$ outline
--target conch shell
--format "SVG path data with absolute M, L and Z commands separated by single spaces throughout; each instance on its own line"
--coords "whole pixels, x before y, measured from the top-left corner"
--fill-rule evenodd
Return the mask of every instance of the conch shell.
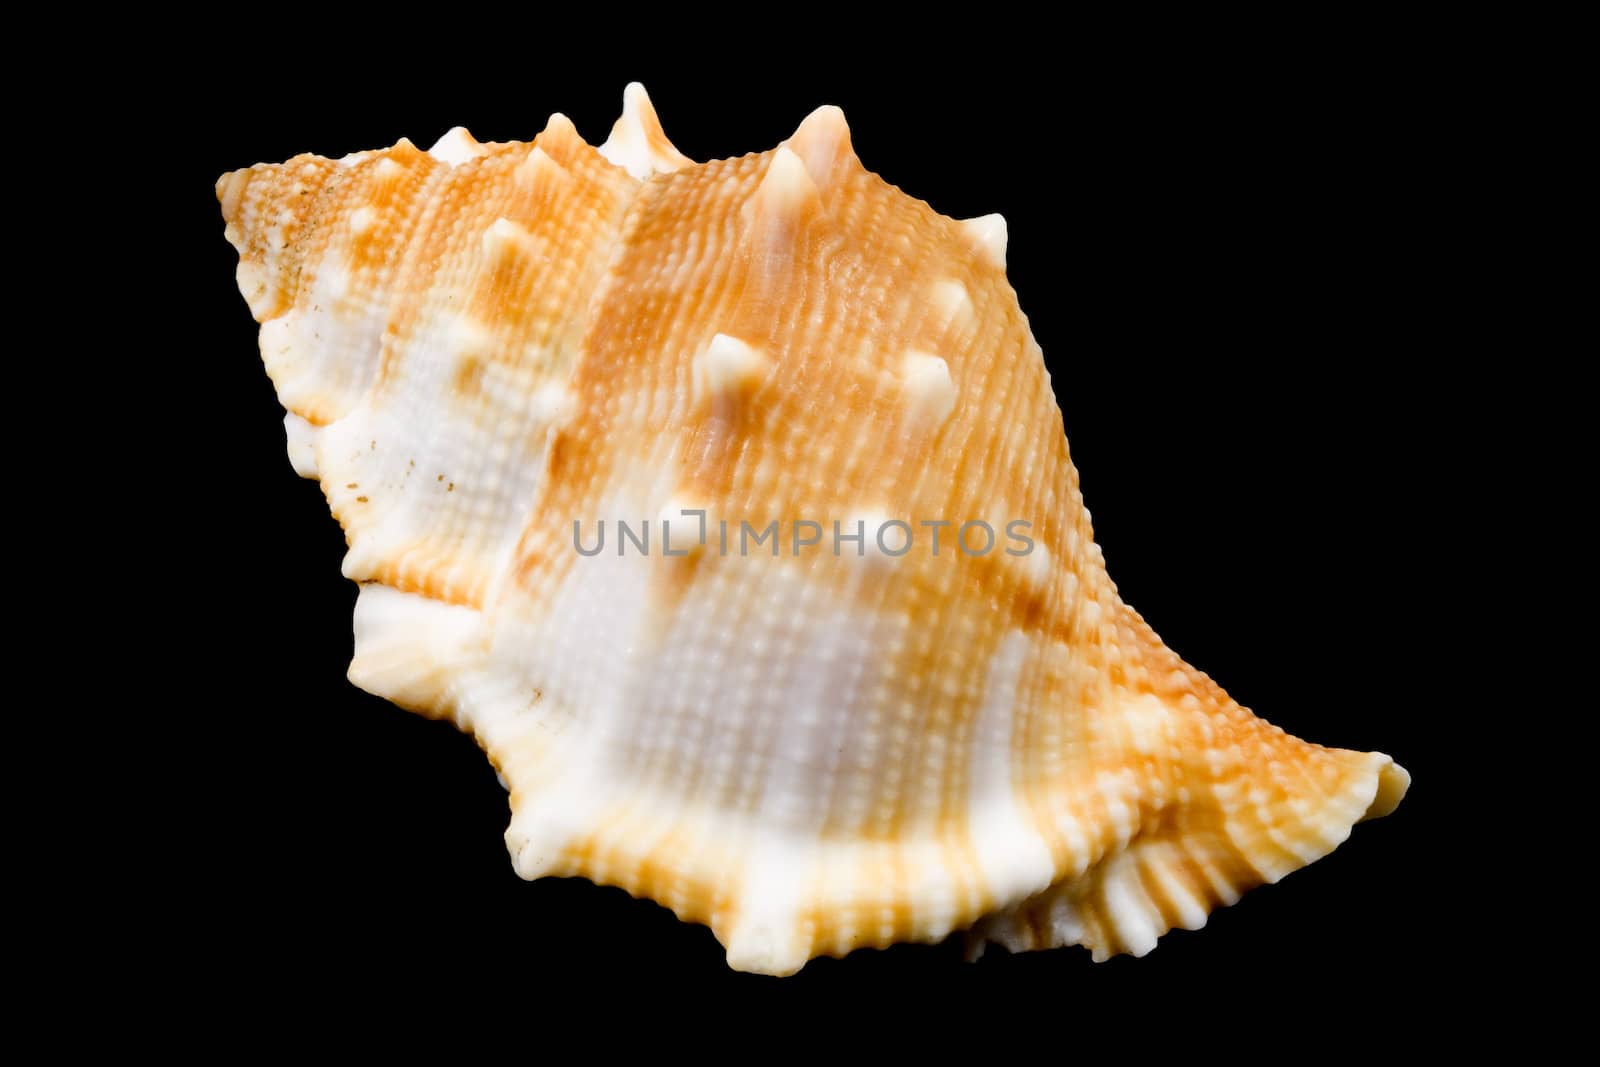
M 351 681 L 420 714 L 452 719 L 482 744 L 510 790 L 509 850 L 521 876 L 578 875 L 650 898 L 715 931 L 735 969 L 788 975 L 814 957 L 960 931 L 1019 950 L 1079 943 L 1097 958 L 1149 951 L 1170 927 L 1200 928 L 1211 909 L 1328 854 L 1359 820 L 1393 811 L 1410 779 L 1389 757 L 1306 744 L 1257 718 L 1172 652 L 1118 596 L 1096 547 L 1043 359 L 1006 277 L 1004 219 L 949 220 L 862 169 L 840 110 L 820 108 L 774 151 L 696 165 L 670 146 L 641 87 L 632 85 L 611 138 L 595 150 L 558 114 L 531 143 L 480 144 L 458 128 L 425 153 L 407 143 L 332 160 L 309 155 L 226 174 L 216 186 L 266 367 L 284 407 L 292 465 L 320 483 L 349 543 L 343 573 L 360 584 Z

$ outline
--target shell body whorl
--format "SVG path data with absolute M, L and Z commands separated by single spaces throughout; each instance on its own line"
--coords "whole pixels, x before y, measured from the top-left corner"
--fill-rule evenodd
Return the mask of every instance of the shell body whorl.
M 598 150 L 557 114 L 531 144 L 480 144 L 458 128 L 427 153 L 407 143 L 334 161 L 306 155 L 225 175 L 216 186 L 297 471 L 319 481 L 350 545 L 343 573 L 360 583 L 351 681 L 416 712 L 451 719 L 478 738 L 511 790 L 507 845 L 522 876 L 581 875 L 653 899 L 714 930 L 736 968 L 785 975 L 815 957 L 959 931 L 1019 949 L 1081 943 L 1097 956 L 1148 951 L 1168 928 L 1201 926 L 1211 909 L 1332 851 L 1359 819 L 1393 809 L 1408 780 L 1388 756 L 1308 745 L 1259 720 L 1172 653 L 1117 595 L 1094 543 L 1046 366 L 1006 277 L 1004 219 L 949 220 L 861 168 L 839 111 L 821 108 L 773 151 L 695 165 L 670 146 L 641 88 L 629 87 L 623 118 Z

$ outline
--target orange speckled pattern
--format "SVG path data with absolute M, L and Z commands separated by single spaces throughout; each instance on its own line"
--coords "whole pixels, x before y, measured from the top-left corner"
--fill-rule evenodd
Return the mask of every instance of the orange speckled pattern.
M 738 969 L 790 974 L 814 956 L 970 931 L 971 944 L 1144 954 L 1168 928 L 1201 926 L 1210 910 L 1331 852 L 1360 819 L 1394 809 L 1409 779 L 1387 756 L 1308 745 L 1258 719 L 1170 651 L 1116 593 L 1095 544 L 1044 361 L 1005 274 L 1002 220 L 952 221 L 861 168 L 840 112 L 824 107 L 772 152 L 694 165 L 669 144 L 641 88 L 629 86 L 623 117 L 598 151 L 558 114 L 530 144 L 479 144 L 457 129 L 426 154 L 407 143 L 334 161 L 307 156 L 224 175 L 216 187 L 267 367 L 286 410 L 297 468 L 318 478 L 350 545 L 343 571 L 361 584 L 351 680 L 414 711 L 453 719 L 479 738 L 512 790 L 508 847 L 522 876 L 579 875 L 653 899 L 713 929 Z M 796 548 L 801 521 L 817 523 L 818 545 Z M 647 534 L 648 551 L 622 539 L 621 523 Z M 777 539 L 740 546 L 776 521 Z M 1007 533 L 1019 519 L 1032 550 Z

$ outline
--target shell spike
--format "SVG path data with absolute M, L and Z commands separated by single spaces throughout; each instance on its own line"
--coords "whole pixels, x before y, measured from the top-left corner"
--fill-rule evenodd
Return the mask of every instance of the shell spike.
M 646 91 L 640 82 L 631 82 L 625 89 L 623 110 L 599 152 L 608 161 L 624 169 L 635 179 L 647 180 L 655 174 L 672 172 L 694 163 L 674 147 L 666 136 Z
M 849 129 L 842 110 L 836 106 L 828 105 L 816 109 L 804 119 L 794 133 L 784 144 L 801 158 L 814 183 L 820 188 L 826 188 L 840 164 L 854 157 Z
M 572 163 L 576 154 L 589 147 L 570 119 L 559 111 L 551 114 L 544 128 L 533 141 L 535 148 L 542 151 L 554 161 L 564 166 Z
M 786 220 L 798 215 L 803 208 L 817 197 L 818 189 L 802 159 L 784 144 L 775 150 L 753 198 L 752 206 L 757 216 L 775 220 Z
M 1005 269 L 1008 240 L 1007 223 L 999 212 L 960 221 L 964 237 L 985 260 L 1001 269 Z
M 442 135 L 428 151 L 429 155 L 439 161 L 455 166 L 487 154 L 487 150 L 464 126 L 455 126 Z
M 566 177 L 566 169 L 539 146 L 529 150 L 523 162 L 519 164 L 514 172 L 519 180 L 532 185 L 538 185 L 542 179 L 553 177 L 557 178 Z

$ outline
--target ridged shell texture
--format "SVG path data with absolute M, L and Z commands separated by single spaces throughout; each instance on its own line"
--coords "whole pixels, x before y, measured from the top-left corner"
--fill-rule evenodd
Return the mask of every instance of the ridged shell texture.
M 427 153 L 407 143 L 332 160 L 306 155 L 225 175 L 216 186 L 298 472 L 319 481 L 350 545 L 343 573 L 360 584 L 350 678 L 360 687 L 473 732 L 509 786 L 512 817 L 505 839 L 521 876 L 576 875 L 624 888 L 712 928 L 736 969 L 791 974 L 813 956 L 950 935 L 1022 949 L 1081 944 L 1097 957 L 1148 951 L 1170 927 L 1199 928 L 1210 910 L 1327 854 L 1360 819 L 1392 810 L 1409 779 L 1387 756 L 1308 745 L 1257 718 L 1171 652 L 1117 595 L 1095 544 L 1044 362 L 1006 277 L 1003 219 L 950 220 L 861 168 L 840 111 L 823 107 L 772 152 L 694 165 L 668 143 L 642 89 L 633 85 L 612 136 L 596 150 L 557 114 L 531 144 L 479 144 L 458 128 Z

